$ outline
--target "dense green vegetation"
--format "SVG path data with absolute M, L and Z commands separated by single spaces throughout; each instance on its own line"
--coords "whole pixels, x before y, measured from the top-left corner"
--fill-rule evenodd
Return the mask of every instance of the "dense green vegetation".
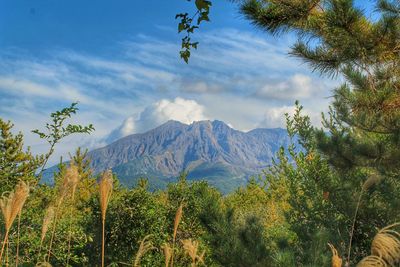
M 60 164 L 54 187 L 38 184 L 42 169 L 57 143 L 65 136 L 76 133 L 88 133 L 93 130 L 92 126 L 64 125 L 66 119 L 76 112 L 76 105 L 52 114 L 53 124 L 46 125 L 50 133 L 35 132 L 50 143 L 50 153 L 36 158 L 22 147 L 22 134 L 12 135 L 11 124 L 0 120 L 0 191 L 2 195 L 0 205 L 3 216 L 0 222 L 2 245 L 0 260 L 2 264 L 29 266 L 67 266 L 100 266 L 102 259 L 102 244 L 104 244 L 104 261 L 107 266 L 266 266 L 353 266 L 372 253 L 372 255 L 357 266 L 400 266 L 400 235 L 396 224 L 388 228 L 384 226 L 400 221 L 400 78 L 399 66 L 400 8 L 397 1 L 378 1 L 379 19 L 370 20 L 348 0 L 251 0 L 241 3 L 242 11 L 253 23 L 274 34 L 292 30 L 299 33 L 299 42 L 293 47 L 292 54 L 301 58 L 322 74 L 343 76 L 346 82 L 334 91 L 334 98 L 330 112 L 323 120 L 325 129 L 316 129 L 302 113 L 302 108 L 298 103 L 295 115 L 287 118 L 288 133 L 302 146 L 301 150 L 293 143 L 286 152 L 283 148 L 277 155 L 272 167 L 246 185 L 225 196 L 203 181 L 188 183 L 185 172 L 165 190 L 150 192 L 144 178 L 132 189 L 121 188 L 117 178 L 105 174 L 100 177 L 93 176 L 84 152 L 78 149 L 68 165 Z

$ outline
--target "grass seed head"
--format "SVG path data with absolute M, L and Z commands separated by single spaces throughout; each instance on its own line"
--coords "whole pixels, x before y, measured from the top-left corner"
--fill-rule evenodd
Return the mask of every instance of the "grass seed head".
M 164 253 L 165 259 L 165 267 L 169 267 L 170 261 L 171 261 L 172 253 L 172 249 L 169 245 L 168 243 L 165 243 L 162 247 Z
M 141 258 L 149 251 L 155 249 L 155 248 L 153 245 L 151 240 L 148 239 L 152 236 L 150 235 L 148 235 L 144 237 L 140 243 L 140 245 L 136 255 L 134 263 L 134 267 L 139 267 L 140 265 Z
M 357 266 L 355 267 L 388 267 L 387 263 L 381 258 L 377 256 L 368 256 L 364 258 L 357 264 Z
M 196 262 L 204 262 L 204 259 L 205 251 L 199 253 L 199 243 L 198 241 L 194 241 L 190 239 L 186 239 L 181 241 L 184 249 L 187 254 L 189 255 L 192 260 L 192 265 L 196 266 Z
M 364 183 L 362 187 L 362 190 L 365 191 L 367 190 L 376 184 L 377 184 L 382 180 L 382 176 L 375 173 L 371 173 L 368 178 Z
M 341 267 L 342 265 L 342 259 L 340 258 L 338 253 L 336 249 L 332 244 L 328 243 L 328 245 L 330 248 L 332 253 L 332 257 L 331 261 L 332 263 L 332 267 Z
M 76 188 L 80 180 L 80 177 L 78 168 L 76 164 L 72 161 L 70 164 L 69 168 L 66 171 L 66 175 L 65 173 L 66 180 L 72 190 L 73 195 L 74 194 L 76 190 Z
M 183 203 L 181 203 L 177 211 L 175 216 L 174 225 L 173 240 L 176 240 L 176 238 L 178 227 L 180 223 L 182 217 L 183 211 Z
M 106 215 L 107 208 L 110 200 L 113 188 L 113 181 L 112 174 L 111 170 L 106 170 L 103 174 L 99 183 L 100 203 L 101 211 L 102 215 L 102 219 L 104 222 Z
M 371 249 L 371 253 L 373 256 L 377 256 L 383 259 L 391 266 L 397 266 L 400 262 L 400 233 L 392 228 L 400 225 L 400 223 L 390 225 L 380 230 L 374 238 L 372 242 Z
M 15 191 L 11 192 L 4 193 L 0 199 L 0 207 L 4 218 L 4 222 L 6 231 L 9 231 L 14 221 L 17 216 L 22 210 L 24 204 L 29 195 L 29 191 L 30 189 L 28 184 L 21 180 L 16 186 Z
M 45 215 L 43 220 L 41 236 L 41 242 L 43 242 L 45 238 L 45 237 L 50 225 L 52 224 L 55 216 L 55 209 L 53 206 L 49 206 L 46 210 Z
M 66 170 L 63 176 L 63 178 L 62 183 L 59 189 L 57 204 L 59 207 L 67 195 L 71 192 L 74 194 L 77 186 L 79 182 L 80 178 L 79 172 L 77 167 L 74 162 L 71 162 L 69 167 Z
M 198 243 L 197 241 L 193 241 L 190 239 L 184 239 L 186 240 L 182 240 L 183 247 L 185 251 L 191 258 L 193 262 L 195 262 L 197 254 L 198 248 Z

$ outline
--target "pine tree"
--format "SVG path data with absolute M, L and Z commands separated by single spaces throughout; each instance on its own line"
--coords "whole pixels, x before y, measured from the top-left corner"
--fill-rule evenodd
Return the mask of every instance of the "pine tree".
M 328 135 L 324 129 L 315 132 L 319 150 L 323 152 L 332 164 L 342 169 L 358 167 L 368 167 L 383 175 L 399 170 L 400 164 L 400 98 L 400 7 L 399 1 L 379 0 L 376 7 L 379 19 L 371 19 L 355 6 L 352 0 L 250 0 L 241 5 L 242 12 L 255 24 L 273 34 L 278 34 L 289 31 L 295 31 L 299 36 L 298 42 L 292 47 L 291 54 L 305 60 L 315 71 L 329 75 L 342 75 L 345 79 L 345 83 L 334 90 L 334 99 L 329 115 L 323 121 L 325 126 L 329 131 Z
M 43 164 L 43 157 L 32 156 L 29 147 L 25 150 L 23 146 L 23 135 L 20 133 L 13 135 L 12 131 L 13 123 L 4 121 L 0 118 L 0 188 L 0 192 L 12 191 L 20 179 L 26 182 L 31 181 L 35 179 L 35 171 Z
M 306 62 L 315 71 L 331 77 L 340 76 L 344 78 L 345 83 L 333 90 L 333 101 L 327 116 L 323 116 L 323 125 L 326 129 L 316 129 L 301 118 L 296 125 L 288 125 L 289 129 L 293 126 L 308 155 L 322 155 L 321 163 L 326 159 L 332 169 L 332 179 L 327 179 L 326 174 L 313 180 L 313 172 L 306 175 L 302 172 L 304 166 L 296 162 L 297 168 L 291 172 L 284 169 L 290 165 L 281 166 L 277 165 L 277 169 L 290 177 L 289 181 L 295 185 L 308 185 L 304 188 L 309 191 L 306 201 L 290 201 L 293 209 L 288 217 L 299 221 L 298 212 L 311 218 L 315 217 L 319 202 L 311 196 L 320 194 L 323 199 L 345 223 L 347 230 L 341 229 L 343 233 L 350 233 L 349 240 L 344 236 L 339 238 L 344 242 L 340 254 L 346 257 L 347 264 L 355 264 L 367 250 L 366 242 L 370 242 L 373 228 L 379 228 L 400 218 L 397 212 L 400 204 L 399 192 L 400 188 L 400 63 L 400 1 L 377 0 L 374 16 L 370 17 L 357 7 L 352 0 L 250 0 L 241 3 L 241 10 L 254 24 L 272 34 L 277 35 L 291 31 L 298 35 L 298 41 L 294 44 L 290 53 Z M 324 226 L 328 231 L 330 240 L 344 224 L 334 226 L 329 224 L 339 219 L 330 219 L 326 216 L 320 216 L 320 221 L 310 220 L 318 226 L 312 227 L 309 223 L 297 229 L 300 224 L 293 220 L 293 229 L 298 235 L 303 246 L 312 235 L 307 233 L 306 229 L 314 231 Z M 321 207 L 322 214 L 329 210 L 325 207 Z M 301 261 L 309 257 L 301 254 Z M 306 158 L 299 163 L 310 161 Z M 293 176 L 300 178 L 297 183 Z M 309 189 L 315 184 L 316 190 Z M 309 210 L 306 205 L 312 203 Z M 296 196 L 296 189 L 292 194 Z

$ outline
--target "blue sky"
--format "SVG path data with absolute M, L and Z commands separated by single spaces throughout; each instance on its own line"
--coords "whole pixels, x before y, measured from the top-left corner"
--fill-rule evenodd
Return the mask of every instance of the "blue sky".
M 186 124 L 196 120 L 211 119 L 222 120 L 237 129 L 246 131 L 258 127 L 284 127 L 283 113 L 292 111 L 294 100 L 299 99 L 316 125 L 319 121 L 321 111 L 326 111 L 331 90 L 338 82 L 311 73 L 310 69 L 298 60 L 287 55 L 294 38 L 289 35 L 276 38 L 256 29 L 237 12 L 237 7 L 228 1 L 215 1 L 211 13 L 211 23 L 205 23 L 194 37 L 200 41 L 199 49 L 195 51 L 188 66 L 179 59 L 180 37 L 177 33 L 177 22 L 174 18 L 177 12 L 193 10 L 192 4 L 184 0 L 156 1 L 123 0 L 113 1 L 107 0 L 85 1 L 71 0 L 65 1 L 43 0 L 0 0 L 0 117 L 14 121 L 15 129 L 25 133 L 27 144 L 37 153 L 45 151 L 47 146 L 31 134 L 29 130 L 43 126 L 50 112 L 66 106 L 75 101 L 79 102 L 80 111 L 75 120 L 80 123 L 93 123 L 97 131 L 90 137 L 69 138 L 61 145 L 52 161 L 79 146 L 98 147 L 118 137 L 151 129 L 170 119 L 180 120 Z M 371 1 L 357 1 L 358 6 L 366 5 L 370 11 Z

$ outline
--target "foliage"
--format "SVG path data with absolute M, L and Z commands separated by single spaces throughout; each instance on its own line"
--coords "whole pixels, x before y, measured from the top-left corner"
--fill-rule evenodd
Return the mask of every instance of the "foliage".
M 180 56 L 187 64 L 191 54 L 191 49 L 197 49 L 198 43 L 200 42 L 193 42 L 191 39 L 191 34 L 193 34 L 195 30 L 199 28 L 200 24 L 204 21 L 210 21 L 209 17 L 210 9 L 212 5 L 212 2 L 207 0 L 195 0 L 196 13 L 189 15 L 189 13 L 180 13 L 175 16 L 175 19 L 180 19 L 178 26 L 178 33 L 185 32 L 185 37 L 182 38 Z M 186 1 L 192 1 L 188 0 Z
M 13 125 L 11 122 L 5 122 L 0 117 L 0 190 L 0 194 L 7 191 L 12 191 L 20 179 L 27 182 L 31 182 L 35 180 L 35 171 L 43 164 L 44 158 L 40 156 L 33 156 L 28 146 L 27 151 L 24 151 L 23 136 L 21 132 L 16 135 L 11 134 Z
M 241 3 L 241 9 L 245 16 L 256 25 L 274 35 L 292 31 L 299 35 L 298 41 L 292 48 L 291 54 L 300 58 L 310 65 L 313 70 L 325 75 L 333 76 L 340 75 L 346 82 L 334 90 L 332 106 L 327 116 L 323 116 L 323 129 L 316 129 L 310 125 L 309 120 L 298 112 L 292 120 L 288 120 L 289 131 L 299 136 L 305 152 L 295 153 L 293 148 L 289 149 L 291 160 L 282 151 L 270 177 L 275 180 L 281 173 L 282 179 L 287 180 L 290 198 L 289 202 L 292 208 L 288 214 L 288 221 L 298 236 L 303 248 L 310 248 L 313 235 L 320 232 L 327 236 L 338 249 L 341 255 L 345 255 L 349 264 L 353 263 L 368 251 L 368 240 L 372 239 L 374 230 L 398 219 L 396 210 L 399 206 L 399 185 L 400 127 L 399 98 L 400 76 L 399 67 L 400 7 L 397 1 L 383 0 L 377 1 L 376 9 L 378 17 L 373 19 L 368 16 L 350 0 L 307 1 L 275 0 L 251 0 Z M 292 167 L 290 160 L 294 161 L 296 168 Z M 300 258 L 304 260 L 308 257 L 302 254 Z M 304 253 L 305 249 L 300 249 L 299 254 Z
M 83 133 L 90 134 L 94 129 L 93 125 L 83 126 L 78 124 L 69 124 L 65 126 L 65 121 L 78 111 L 77 103 L 72 103 L 70 107 L 63 108 L 62 110 L 51 113 L 52 122 L 46 124 L 47 133 L 41 131 L 37 129 L 31 131 L 38 135 L 42 139 L 46 141 L 50 146 L 49 150 L 44 156 L 44 162 L 41 169 L 40 174 L 43 171 L 46 164 L 50 157 L 54 153 L 55 145 L 58 143 L 64 138 L 71 135 L 79 133 Z

